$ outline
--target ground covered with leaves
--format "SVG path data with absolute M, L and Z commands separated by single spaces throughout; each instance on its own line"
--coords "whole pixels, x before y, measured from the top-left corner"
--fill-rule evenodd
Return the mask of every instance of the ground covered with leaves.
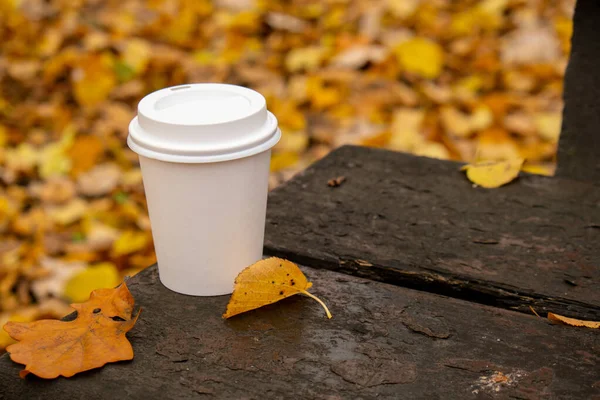
M 341 144 L 352 143 L 384 147 L 437 158 L 469 161 L 527 159 L 524 169 L 539 173 L 552 174 L 561 121 L 563 77 L 569 50 L 574 0 L 431 0 L 147 0 L 0 0 L 0 293 L 0 327 L 8 320 L 24 321 L 65 315 L 68 301 L 84 302 L 94 288 L 116 286 L 123 276 L 133 274 L 155 261 L 137 156 L 125 146 L 128 123 L 135 114 L 136 103 L 147 93 L 168 86 L 191 82 L 226 82 L 252 87 L 265 95 L 270 109 L 278 118 L 284 136 L 272 155 L 272 187 Z M 0 350 L 11 342 L 7 335 L 0 331 Z

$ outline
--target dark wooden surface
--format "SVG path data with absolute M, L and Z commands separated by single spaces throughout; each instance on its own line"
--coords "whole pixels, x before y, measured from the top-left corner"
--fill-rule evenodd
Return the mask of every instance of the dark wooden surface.
M 503 187 L 492 190 L 472 187 L 457 164 L 381 150 L 348 146 L 339 149 L 270 194 L 268 207 L 265 252 L 315 267 L 329 269 L 422 290 L 530 313 L 530 304 L 541 314 L 549 311 L 586 319 L 600 320 L 600 187 L 592 184 L 548 177 L 526 175 Z M 327 181 L 338 176 L 345 176 L 346 180 L 340 187 L 328 187 Z
M 114 364 L 67 379 L 47 381 L 32 377 L 22 380 L 18 375 L 21 366 L 10 361 L 7 356 L 0 357 L 0 399 L 189 399 L 204 396 L 221 399 L 369 399 L 373 398 L 414 399 L 478 399 L 501 398 L 537 399 L 548 398 L 573 399 L 592 399 L 600 394 L 600 334 L 591 330 L 552 325 L 545 319 L 321 270 L 303 268 L 314 286 L 311 291 L 327 302 L 335 317 L 327 321 L 320 306 L 309 298 L 297 296 L 259 310 L 226 321 L 221 318 L 229 296 L 203 298 L 178 295 L 159 284 L 156 267 L 152 267 L 132 278 L 129 284 L 137 304 L 144 309 L 136 326 L 128 335 L 136 353 L 133 361 Z M 502 379 L 498 372 L 507 376 L 508 383 L 493 382 Z
M 565 105 L 562 130 L 559 147 L 557 176 L 600 182 L 600 44 L 598 26 L 600 22 L 600 0 L 577 0 L 574 18 L 574 30 L 572 38 L 572 49 L 566 73 L 564 95 Z

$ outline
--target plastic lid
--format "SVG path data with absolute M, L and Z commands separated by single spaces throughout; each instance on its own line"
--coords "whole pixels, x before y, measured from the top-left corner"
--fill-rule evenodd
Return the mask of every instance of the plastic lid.
M 132 150 L 145 157 L 171 162 L 186 163 L 199 163 L 225 161 L 250 156 L 269 149 L 279 141 L 281 134 L 277 126 L 277 120 L 266 108 L 266 102 L 263 96 L 254 90 L 238 86 L 225 84 L 191 84 L 162 89 L 152 93 L 143 98 L 138 105 L 138 116 L 131 121 L 127 143 Z

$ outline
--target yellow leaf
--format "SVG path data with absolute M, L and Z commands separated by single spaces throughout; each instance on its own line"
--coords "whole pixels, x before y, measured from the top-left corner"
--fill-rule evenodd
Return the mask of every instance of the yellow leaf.
M 136 187 L 142 184 L 142 174 L 140 168 L 134 168 L 125 172 L 121 175 L 120 184 L 127 188 Z
M 479 186 L 486 188 L 496 188 L 508 183 L 515 179 L 518 175 L 521 167 L 524 161 L 523 159 L 516 159 L 512 160 L 495 162 L 497 161 L 493 161 L 479 162 L 462 167 L 461 170 L 466 170 L 467 176 L 469 180 Z
M 7 150 L 5 154 L 5 165 L 8 170 L 15 171 L 24 171 L 26 172 L 32 170 L 38 162 L 40 156 L 34 147 L 27 143 L 22 143 L 14 149 Z
M 442 48 L 437 43 L 425 38 L 416 37 L 400 43 L 395 49 L 395 53 L 399 63 L 403 67 L 406 72 L 418 74 L 426 78 L 432 79 L 438 77 L 442 70 L 443 66 L 443 60 L 444 54 Z
M 556 112 L 552 113 L 548 112 L 549 113 L 539 113 L 534 116 L 534 120 L 537 130 L 541 137 L 553 143 L 557 143 L 559 138 L 561 128 L 562 116 L 561 112 Z
M 78 103 L 84 106 L 93 106 L 107 99 L 108 95 L 117 83 L 113 68 L 113 62 L 109 54 L 103 55 L 89 55 L 79 61 L 77 67 L 73 70 L 72 79 L 74 96 Z
M 231 30 L 237 29 L 245 31 L 256 31 L 256 30 L 260 23 L 261 15 L 254 10 L 247 10 L 249 11 L 235 12 L 219 12 L 215 14 L 215 18 L 219 24 Z
M 425 141 L 423 144 L 416 148 L 414 153 L 417 155 L 426 157 L 439 159 L 446 160 L 450 158 L 450 154 L 447 148 L 443 144 L 435 142 Z
M 469 137 L 474 133 L 485 129 L 492 125 L 493 121 L 494 121 L 492 113 L 488 107 L 483 105 L 477 107 L 470 115 L 463 113 L 454 107 L 448 105 L 440 109 L 440 118 L 443 126 L 447 132 L 456 137 Z
M 89 299 L 91 292 L 97 289 L 106 288 L 112 288 L 118 285 L 120 281 L 119 273 L 115 265 L 109 262 L 103 262 L 89 267 L 69 279 L 65 286 L 64 296 L 75 302 L 83 302 Z
M 299 161 L 299 157 L 297 153 L 286 151 L 288 152 L 274 153 L 271 158 L 270 171 L 274 172 L 290 167 L 294 165 Z
M 81 219 L 87 210 L 88 204 L 83 200 L 79 198 L 75 198 L 65 205 L 61 206 L 52 207 L 48 208 L 48 215 L 51 220 L 56 223 L 63 226 L 68 225 L 77 221 Z
M 391 130 L 392 134 L 389 144 L 390 148 L 392 149 L 412 152 L 416 148 L 422 145 L 425 140 L 421 133 L 420 134 L 425 116 L 425 111 L 421 109 L 400 108 L 394 112 L 393 117 Z
M 200 65 L 210 65 L 214 63 L 216 59 L 215 53 L 209 50 L 200 50 L 198 51 L 193 53 L 193 59 Z
M 547 176 L 553 176 L 555 171 L 555 165 L 547 163 L 528 163 L 523 166 L 521 170 L 528 173 Z
M 342 92 L 338 87 L 332 86 L 327 86 L 325 82 L 318 77 L 314 76 L 306 80 L 306 92 L 311 101 L 312 105 L 315 109 L 320 110 L 339 104 L 342 100 L 343 96 Z
M 128 41 L 124 49 L 121 60 L 125 64 L 136 74 L 143 72 L 146 68 L 150 59 L 151 51 L 150 45 L 146 41 L 135 38 Z
M 452 90 L 455 96 L 459 99 L 465 99 L 467 100 L 474 99 L 478 92 L 484 84 L 483 78 L 478 75 L 471 75 L 457 81 L 453 86 L 452 84 Z
M 329 311 L 323 302 L 307 291 L 312 285 L 295 263 L 275 257 L 256 262 L 245 269 L 235 279 L 234 291 L 228 304 L 226 312 L 222 317 L 229 318 L 238 314 L 259 308 L 266 305 L 271 304 L 296 294 L 301 293 L 314 299 L 320 303 L 326 311 L 328 318 L 332 317 Z
M 195 26 L 197 26 L 197 17 L 193 10 L 189 7 L 183 7 L 176 13 L 176 17 L 170 21 L 165 27 L 161 29 L 162 35 L 171 42 L 177 44 L 182 43 L 189 39 Z
M 297 72 L 303 70 L 310 71 L 315 69 L 320 66 L 325 56 L 325 49 L 317 46 L 310 46 L 312 47 L 296 48 L 291 50 L 287 55 L 285 61 L 286 68 L 291 72 Z
M 588 321 L 571 318 L 566 317 L 556 314 L 552 313 L 548 313 L 548 319 L 553 322 L 578 327 L 585 327 L 595 329 L 600 329 L 600 322 L 592 321 Z
M 42 178 L 46 179 L 54 175 L 62 175 L 69 171 L 71 167 L 71 161 L 67 156 L 67 151 L 73 144 L 75 133 L 73 127 L 69 126 L 62 132 L 61 139 L 57 142 L 51 143 L 45 146 L 39 153 L 39 173 Z
M 299 153 L 303 152 L 308 148 L 309 144 L 309 140 L 308 136 L 305 131 L 292 132 L 282 129 L 282 136 L 280 141 L 276 146 L 276 150 L 284 152 L 286 151 Z
M 58 176 L 66 174 L 71 168 L 71 161 L 67 156 L 64 150 L 54 144 L 50 144 L 44 148 L 40 155 L 39 175 L 44 179 L 47 179 L 52 176 Z
M 112 249 L 112 254 L 115 256 L 120 256 L 133 253 L 142 249 L 146 247 L 149 241 L 149 238 L 146 232 L 130 231 L 124 231 L 120 236 L 113 244 Z
M 274 114 L 277 115 L 278 121 L 280 126 L 286 127 L 292 130 L 303 130 L 306 126 L 306 122 L 304 114 L 300 111 L 296 102 L 287 100 L 273 99 L 271 108 L 272 108 Z
M 393 16 L 399 18 L 407 18 L 413 15 L 417 8 L 419 4 L 419 0 L 387 0 L 386 3 L 388 9 Z
M 346 6 L 342 4 L 333 7 L 329 6 L 327 12 L 323 13 L 320 17 L 320 22 L 326 30 L 339 29 L 345 23 L 344 19 L 346 14 Z
M 451 16 L 450 31 L 455 35 L 466 35 L 474 31 L 479 25 L 478 17 L 479 17 L 477 10 L 474 8 L 472 8 L 455 14 Z

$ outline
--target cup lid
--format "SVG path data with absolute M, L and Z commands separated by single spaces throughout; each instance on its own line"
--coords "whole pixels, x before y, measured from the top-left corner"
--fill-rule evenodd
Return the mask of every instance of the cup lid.
M 138 115 L 130 122 L 127 143 L 132 150 L 142 156 L 169 162 L 188 163 L 199 163 L 225 161 L 250 156 L 269 149 L 279 141 L 281 134 L 277 126 L 277 121 L 273 114 L 267 111 L 265 98 L 259 92 L 243 87 L 226 84 L 201 83 L 177 86 L 159 90 L 148 95 L 141 100 L 138 106 Z

